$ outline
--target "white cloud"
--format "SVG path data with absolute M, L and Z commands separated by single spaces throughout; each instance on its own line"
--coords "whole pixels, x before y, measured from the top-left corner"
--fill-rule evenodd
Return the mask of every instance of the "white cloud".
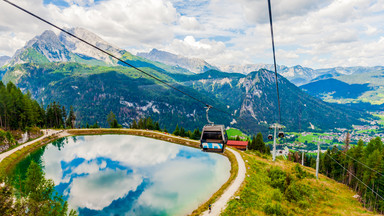
M 83 208 L 87 208 L 96 210 L 100 210 L 107 206 L 111 204 L 113 200 L 124 197 L 129 191 L 135 191 L 137 187 L 141 184 L 142 180 L 141 176 L 125 172 L 127 171 L 116 169 L 117 170 L 107 169 L 106 170 L 82 177 L 75 178 L 70 186 L 71 190 L 68 201 L 71 205 L 71 207 L 76 208 L 80 207 Z
M 253 63 L 272 63 L 271 43 L 268 19 L 267 1 L 261 0 L 151 0 L 133 1 L 109 0 L 98 2 L 91 0 L 65 0 L 72 5 L 66 8 L 53 5 L 44 5 L 42 0 L 23 1 L 15 0 L 14 2 L 60 25 L 68 27 L 82 27 L 94 32 L 107 41 L 120 47 L 136 51 L 149 50 L 153 48 L 159 48 L 186 56 L 203 58 L 210 63 L 219 65 Z M 351 66 L 358 65 L 375 65 L 382 64 L 380 60 L 384 51 L 380 45 L 380 38 L 384 33 L 384 0 L 293 0 L 289 1 L 277 0 L 272 2 L 276 50 L 280 52 L 277 57 L 278 64 L 285 64 L 292 65 L 301 64 L 311 67 L 338 66 L 339 64 Z M 0 6 L 0 55 L 12 55 L 16 49 L 22 47 L 26 41 L 49 27 L 1 1 Z M 371 58 L 368 45 L 379 45 L 373 49 L 372 53 L 380 53 L 377 57 Z
M 145 178 L 151 183 L 145 185 L 145 190 L 132 205 L 132 212 L 137 208 L 144 208 L 165 209 L 169 215 L 183 215 L 198 207 L 201 201 L 205 200 L 221 186 L 230 177 L 230 163 L 227 158 L 217 154 L 206 154 L 202 157 L 195 157 L 195 149 L 167 143 L 165 146 L 163 141 L 140 137 L 121 135 L 105 135 L 101 136 L 88 136 L 72 138 L 67 138 L 67 143 L 60 151 L 52 145 L 48 145 L 43 156 L 44 166 L 47 178 L 53 178 L 55 184 L 71 182 L 64 192 L 68 196 L 68 201 L 71 208 L 85 208 L 100 210 L 108 206 L 116 199 L 123 198 L 131 191 L 136 191 L 138 186 L 142 184 Z M 176 157 L 169 153 L 169 149 L 177 154 L 183 148 L 183 153 L 192 157 Z M 84 161 L 78 159 L 85 159 Z
M 169 215 L 182 215 L 197 208 L 201 201 L 207 199 L 213 192 L 217 191 L 220 187 L 229 177 L 230 163 L 226 158 L 218 158 L 220 155 L 212 155 L 212 157 L 219 159 L 213 166 L 207 166 L 207 161 L 198 158 L 184 159 L 179 159 L 160 166 L 156 170 L 152 177 L 152 185 L 144 191 L 138 200 L 138 204 L 142 206 L 148 206 L 157 209 L 174 209 L 173 212 L 168 212 Z M 185 172 L 185 167 L 188 167 L 188 172 Z M 176 194 L 178 199 L 173 199 Z M 202 181 L 203 178 L 205 182 Z
M 202 29 L 202 27 L 195 17 L 180 16 L 180 26 L 184 29 L 188 31 L 193 30 L 198 30 Z

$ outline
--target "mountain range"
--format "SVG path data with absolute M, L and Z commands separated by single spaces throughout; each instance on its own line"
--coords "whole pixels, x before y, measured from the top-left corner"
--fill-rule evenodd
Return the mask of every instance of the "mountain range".
M 218 68 L 212 65 L 201 59 L 195 58 L 189 58 L 164 51 L 163 51 L 156 49 L 152 49 L 149 53 L 141 52 L 137 53 L 137 57 L 138 56 L 149 59 L 153 61 L 157 61 L 165 64 L 170 65 L 177 67 L 184 68 L 194 73 L 202 73 L 212 69 L 217 70 L 218 70 Z
M 148 59 L 188 70 L 194 73 L 202 73 L 211 70 L 218 70 L 231 73 L 241 73 L 246 75 L 254 71 L 257 71 L 261 69 L 266 69 L 274 72 L 274 64 L 252 64 L 236 65 L 214 66 L 201 59 L 195 58 L 191 58 L 156 49 L 153 49 L 149 52 L 139 52 L 137 55 Z M 298 65 L 290 67 L 283 65 L 277 65 L 277 72 L 286 78 L 291 82 L 298 86 L 304 85 L 308 83 L 324 79 L 337 77 L 345 75 L 368 73 L 378 71 L 384 69 L 384 66 L 366 67 L 361 66 L 351 67 L 340 67 L 315 69 Z
M 5 64 L 7 64 L 5 63 L 11 59 L 11 57 L 7 56 L 0 56 L 0 67 L 4 65 Z
M 73 104 L 79 122 L 92 124 L 97 121 L 102 125 L 106 127 L 106 116 L 111 110 L 115 113 L 121 124 L 127 126 L 135 119 L 146 116 L 150 116 L 171 130 L 178 124 L 183 125 L 186 129 L 201 128 L 206 122 L 204 105 L 197 102 L 129 67 L 123 66 L 118 62 L 91 49 L 63 34 L 56 35 L 53 31 L 46 31 L 27 42 L 25 46 L 17 51 L 13 57 L 1 69 L 4 75 L 1 79 L 5 82 L 13 82 L 24 91 L 30 91 L 33 97 L 45 105 L 53 101 L 57 101 L 68 107 Z M 179 65 L 169 65 L 132 54 L 108 43 L 96 35 L 84 29 L 76 28 L 70 31 L 93 44 L 114 54 L 133 65 L 215 107 L 217 110 L 212 109 L 209 116 L 212 121 L 241 128 L 246 131 L 253 133 L 258 130 L 266 131 L 270 123 L 277 121 L 277 99 L 274 73 L 264 69 L 260 69 L 247 74 L 237 73 L 227 73 L 211 69 L 202 73 L 195 74 Z M 282 123 L 290 130 L 304 129 L 313 126 L 319 129 L 331 129 L 337 127 L 349 127 L 353 124 L 361 124 L 361 118 L 365 119 L 370 118 L 368 114 L 342 106 L 329 104 L 311 96 L 301 90 L 285 78 L 279 75 L 278 79 L 280 88 Z
M 314 81 L 305 85 L 300 86 L 303 90 L 312 95 L 320 98 L 328 102 L 344 104 L 351 106 L 363 108 L 368 108 L 368 110 L 384 110 L 384 67 L 376 67 L 376 70 L 361 72 L 357 72 L 350 74 L 324 79 Z

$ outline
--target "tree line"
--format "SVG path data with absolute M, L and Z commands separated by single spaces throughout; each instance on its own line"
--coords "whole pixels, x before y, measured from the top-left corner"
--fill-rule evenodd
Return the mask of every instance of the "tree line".
M 339 149 L 335 144 L 332 149 L 328 148 L 325 153 L 320 153 L 320 163 L 319 172 L 331 178 L 348 186 L 359 194 L 362 202 L 367 209 L 371 210 L 375 210 L 381 213 L 384 213 L 384 200 L 379 197 L 376 193 L 384 198 L 384 146 L 380 136 L 369 141 L 365 147 L 363 140 L 358 141 L 357 145 L 350 147 L 349 144 L 348 135 L 345 144 L 346 144 L 343 149 Z M 297 152 L 290 153 L 288 159 L 299 163 L 304 159 L 304 165 L 314 168 L 316 167 L 316 158 L 307 154 L 302 159 L 302 154 L 296 151 Z M 361 183 L 358 179 L 362 181 Z
M 48 215 L 67 216 L 65 215 L 73 216 L 77 215 L 77 212 L 73 210 L 69 210 L 67 201 L 64 201 L 63 197 L 56 193 L 54 187 L 54 182 L 49 179 L 45 179 L 45 175 L 40 166 L 36 162 L 32 161 L 28 168 L 26 177 L 19 186 L 18 189 L 3 183 L 0 178 L 0 215 Z
M 30 92 L 23 94 L 21 90 L 12 83 L 10 82 L 5 85 L 0 80 L 0 128 L 7 130 L 24 130 L 27 128 L 36 126 L 42 128 L 75 128 L 76 115 L 71 105 L 68 115 L 64 106 L 61 106 L 59 103 L 53 102 L 47 105 L 46 109 L 35 100 L 31 96 Z
M 265 145 L 264 140 L 263 142 L 263 137 L 261 132 L 260 132 L 256 135 L 257 136 L 253 135 L 251 140 L 248 140 L 248 150 L 251 150 L 258 151 L 263 154 L 270 154 L 270 149 L 269 145 Z
M 151 117 L 144 117 L 146 118 L 141 118 L 137 121 L 135 120 L 130 124 L 130 128 L 133 129 L 142 129 L 155 130 L 163 132 L 168 133 L 168 131 L 165 126 L 162 130 L 158 121 L 153 121 Z M 175 130 L 171 133 L 176 136 L 187 137 L 195 140 L 199 140 L 201 136 L 200 128 L 196 128 L 193 132 L 189 130 L 188 131 L 183 128 L 184 127 L 179 127 L 177 123 Z

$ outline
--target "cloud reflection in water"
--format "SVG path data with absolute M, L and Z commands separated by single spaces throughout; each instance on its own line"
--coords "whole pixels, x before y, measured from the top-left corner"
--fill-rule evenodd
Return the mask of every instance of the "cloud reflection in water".
M 63 193 L 67 197 L 70 207 L 78 209 L 81 215 L 97 214 L 102 215 L 160 215 L 177 215 L 189 213 L 201 203 L 208 199 L 229 177 L 230 165 L 228 159 L 220 155 L 204 153 L 199 150 L 162 141 L 142 137 L 123 135 L 104 135 L 100 136 L 81 136 L 68 138 L 62 142 L 68 142 L 60 150 L 52 145 L 48 145 L 43 156 L 44 166 L 47 178 L 53 179 L 59 192 Z

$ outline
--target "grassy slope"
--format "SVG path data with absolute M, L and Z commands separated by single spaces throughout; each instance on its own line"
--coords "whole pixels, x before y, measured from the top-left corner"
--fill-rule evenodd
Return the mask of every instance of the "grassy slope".
M 236 136 L 248 137 L 249 136 L 243 133 L 243 132 L 238 129 L 234 128 L 229 128 L 231 129 L 226 130 L 228 138 L 236 138 Z
M 309 143 L 313 142 L 315 140 L 313 139 L 317 139 L 320 136 L 326 135 L 326 134 L 321 133 L 316 133 L 316 135 L 315 136 L 312 132 L 312 134 L 304 136 L 300 134 L 302 133 L 292 132 L 288 132 L 285 134 L 289 135 L 293 134 L 298 136 L 298 138 L 296 140 L 303 143 L 306 141 Z M 333 141 L 331 140 L 322 140 L 326 143 L 330 143 Z M 332 135 L 331 136 L 335 137 L 336 139 L 336 136 Z M 327 133 L 327 137 L 331 135 L 329 135 Z
M 382 125 L 384 125 L 384 116 L 382 115 L 377 114 L 373 114 L 373 116 L 379 117 L 380 119 L 379 123 Z
M 292 169 L 297 164 L 279 159 L 274 165 L 270 159 L 265 159 L 257 156 L 251 153 L 244 153 L 243 157 L 246 163 L 247 169 L 247 176 L 245 182 L 241 191 L 237 194 L 240 198 L 231 200 L 226 210 L 222 215 L 269 215 L 265 213 L 267 206 L 279 206 L 281 213 L 275 215 L 366 215 L 373 215 L 373 213 L 363 208 L 361 203 L 352 197 L 355 193 L 345 185 L 336 182 L 322 175 L 318 181 L 313 177 L 307 177 L 302 180 L 297 180 L 302 184 L 308 186 L 307 192 L 309 193 L 309 196 L 298 202 L 294 201 L 290 202 L 282 194 L 279 189 L 273 188 L 270 184 L 271 180 L 268 176 L 268 171 L 271 167 L 276 166 L 280 167 L 285 171 L 292 174 Z M 304 169 L 315 176 L 315 170 L 307 167 Z

